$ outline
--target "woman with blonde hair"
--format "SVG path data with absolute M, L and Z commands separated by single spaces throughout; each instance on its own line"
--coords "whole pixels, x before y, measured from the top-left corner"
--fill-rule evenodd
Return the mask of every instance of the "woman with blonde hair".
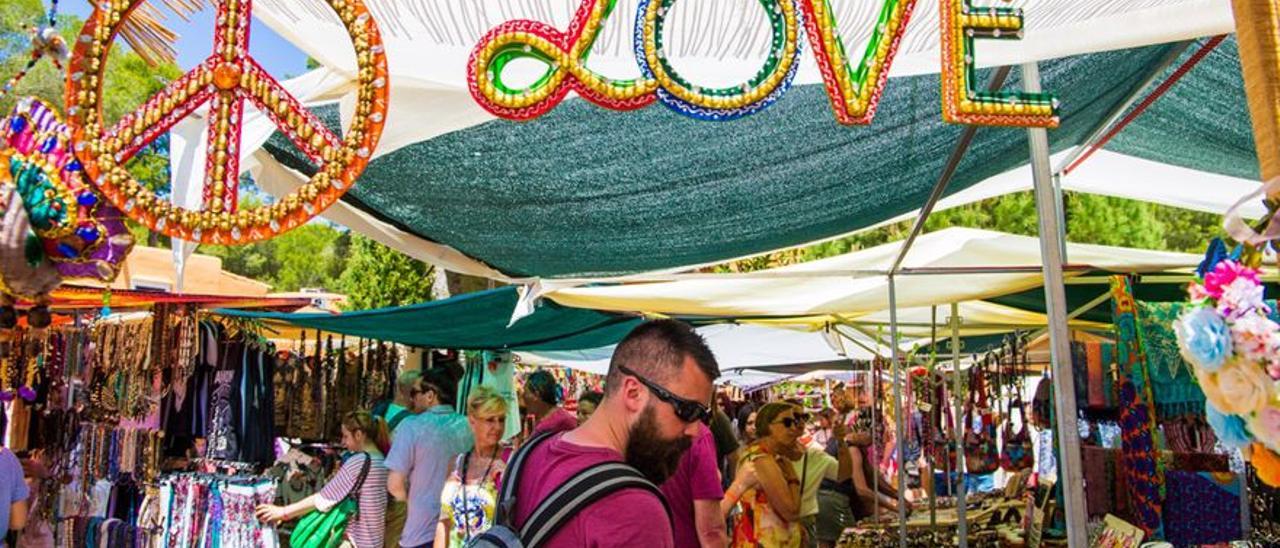
M 386 421 L 367 412 L 360 411 L 347 413 L 341 422 L 342 443 L 349 452 L 345 457 L 341 468 L 319 492 L 287 506 L 259 505 L 255 513 L 259 520 L 268 523 L 278 523 L 299 517 L 311 511 L 327 512 L 349 497 L 356 501 L 358 512 L 348 521 L 342 546 L 358 548 L 381 548 L 384 542 L 387 500 L 388 496 L 387 487 L 388 470 L 384 463 L 384 449 L 389 445 Z
M 464 546 L 466 542 L 487 530 L 493 525 L 501 476 L 511 449 L 503 447 L 502 438 L 505 431 L 508 403 L 501 395 L 487 387 L 479 387 L 467 400 L 466 415 L 474 437 L 474 449 L 458 456 L 450 466 L 448 476 L 441 497 L 441 511 L 434 542 L 435 548 L 456 548 Z

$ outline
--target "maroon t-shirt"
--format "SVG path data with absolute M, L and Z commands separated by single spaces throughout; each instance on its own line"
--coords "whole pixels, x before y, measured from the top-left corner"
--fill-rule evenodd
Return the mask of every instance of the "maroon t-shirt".
M 662 502 L 654 493 L 638 488 L 627 488 L 608 495 L 569 519 L 544 545 L 549 548 L 564 547 L 642 547 L 664 548 L 673 547 L 672 529 Z M 530 453 L 520 474 L 514 518 L 515 525 L 522 526 L 542 500 L 571 477 L 587 467 L 604 462 L 619 462 L 625 459 L 612 449 L 576 445 L 563 440 L 563 434 L 558 434 L 543 442 Z
M 701 424 L 699 433 L 690 448 L 683 456 L 675 472 L 661 487 L 672 513 L 674 543 L 677 548 L 699 548 L 700 544 L 696 528 L 694 509 L 694 500 L 710 500 L 718 502 L 724 497 L 715 448 L 714 437 L 709 428 Z
M 563 432 L 577 428 L 578 424 L 576 417 L 561 407 L 558 407 L 535 425 L 532 433 L 535 435 L 545 432 Z

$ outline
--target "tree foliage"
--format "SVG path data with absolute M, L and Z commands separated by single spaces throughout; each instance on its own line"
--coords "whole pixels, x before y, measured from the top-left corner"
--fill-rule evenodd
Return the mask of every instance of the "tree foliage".
M 434 278 L 434 269 L 426 264 L 363 236 L 356 235 L 351 238 L 350 257 L 339 280 L 339 289 L 348 296 L 347 309 L 358 310 L 413 304 L 431 300 L 431 290 Z

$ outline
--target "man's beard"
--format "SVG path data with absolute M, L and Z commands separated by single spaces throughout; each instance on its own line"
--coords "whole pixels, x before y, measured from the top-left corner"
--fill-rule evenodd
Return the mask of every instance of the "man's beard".
M 659 433 L 655 408 L 651 404 L 641 414 L 639 419 L 630 429 L 626 452 L 626 462 L 656 484 L 660 485 L 673 474 L 685 451 L 691 446 L 692 440 L 687 436 L 680 434 L 674 439 L 663 439 Z

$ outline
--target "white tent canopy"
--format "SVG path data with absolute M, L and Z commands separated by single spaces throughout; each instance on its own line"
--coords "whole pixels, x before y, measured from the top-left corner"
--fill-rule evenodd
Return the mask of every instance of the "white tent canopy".
M 983 62 L 998 66 L 1228 33 L 1235 29 L 1229 2 L 1222 0 L 1016 0 L 1008 4 L 1026 10 L 1024 39 L 984 44 Z M 465 89 L 466 62 L 482 35 L 503 22 L 518 19 L 536 20 L 565 31 L 575 12 L 588 1 L 576 0 L 364 0 L 382 30 L 393 82 L 401 78 L 403 85 Z M 768 54 L 767 25 L 763 9 L 757 0 L 717 0 L 713 2 L 682 2 L 674 4 L 663 41 L 677 64 L 683 67 L 696 66 L 700 81 L 736 83 L 749 77 Z M 254 15 L 324 65 L 341 70 L 354 65 L 354 55 L 345 31 L 324 0 L 258 0 Z M 606 21 L 592 50 L 590 67 L 608 77 L 622 80 L 639 76 L 632 44 L 638 0 L 619 0 L 613 13 Z M 917 2 L 893 68 L 895 75 L 938 73 L 939 47 L 939 15 L 936 3 Z M 882 2 L 866 0 L 832 0 L 832 8 L 848 51 L 862 52 L 877 21 Z M 810 57 L 797 77 L 797 83 L 814 83 L 821 79 Z
M 852 319 L 889 310 L 887 273 L 904 242 L 895 242 L 845 255 L 726 279 L 719 277 L 651 283 L 550 289 L 542 295 L 563 305 L 609 311 L 721 317 L 784 317 L 839 316 Z M 901 266 L 911 274 L 896 277 L 897 307 L 907 309 L 980 300 L 1024 291 L 1042 285 L 1039 239 L 968 228 L 950 228 L 919 237 Z M 1124 273 L 1150 273 L 1192 268 L 1201 260 L 1196 255 L 1069 243 L 1066 254 L 1076 276 L 1085 268 Z M 1000 273 L 998 269 L 1018 269 L 1013 273 Z
M 784 328 L 742 324 L 718 324 L 698 327 L 697 331 L 704 337 L 717 359 L 722 375 L 720 382 L 747 389 L 780 381 L 804 372 L 820 370 L 849 370 L 855 361 L 867 361 L 876 356 L 866 348 L 887 352 L 887 348 L 877 344 L 872 338 L 858 333 L 843 336 L 830 331 L 800 331 Z M 522 363 L 541 366 L 559 366 L 600 375 L 607 373 L 609 362 L 616 345 L 578 351 L 540 352 L 516 352 Z M 855 337 L 862 346 L 847 341 L 846 336 Z
M 857 346 L 847 345 L 837 335 L 820 332 L 807 332 L 781 328 L 738 324 L 718 324 L 698 327 L 697 331 L 704 337 L 715 355 L 722 371 L 741 369 L 797 365 L 825 369 L 847 368 L 852 360 L 865 361 L 872 359 L 874 354 Z M 602 375 L 606 373 L 616 344 L 605 347 L 578 351 L 519 353 L 526 363 L 555 363 L 576 369 Z M 862 341 L 874 347 L 875 343 L 868 337 L 861 337 Z

